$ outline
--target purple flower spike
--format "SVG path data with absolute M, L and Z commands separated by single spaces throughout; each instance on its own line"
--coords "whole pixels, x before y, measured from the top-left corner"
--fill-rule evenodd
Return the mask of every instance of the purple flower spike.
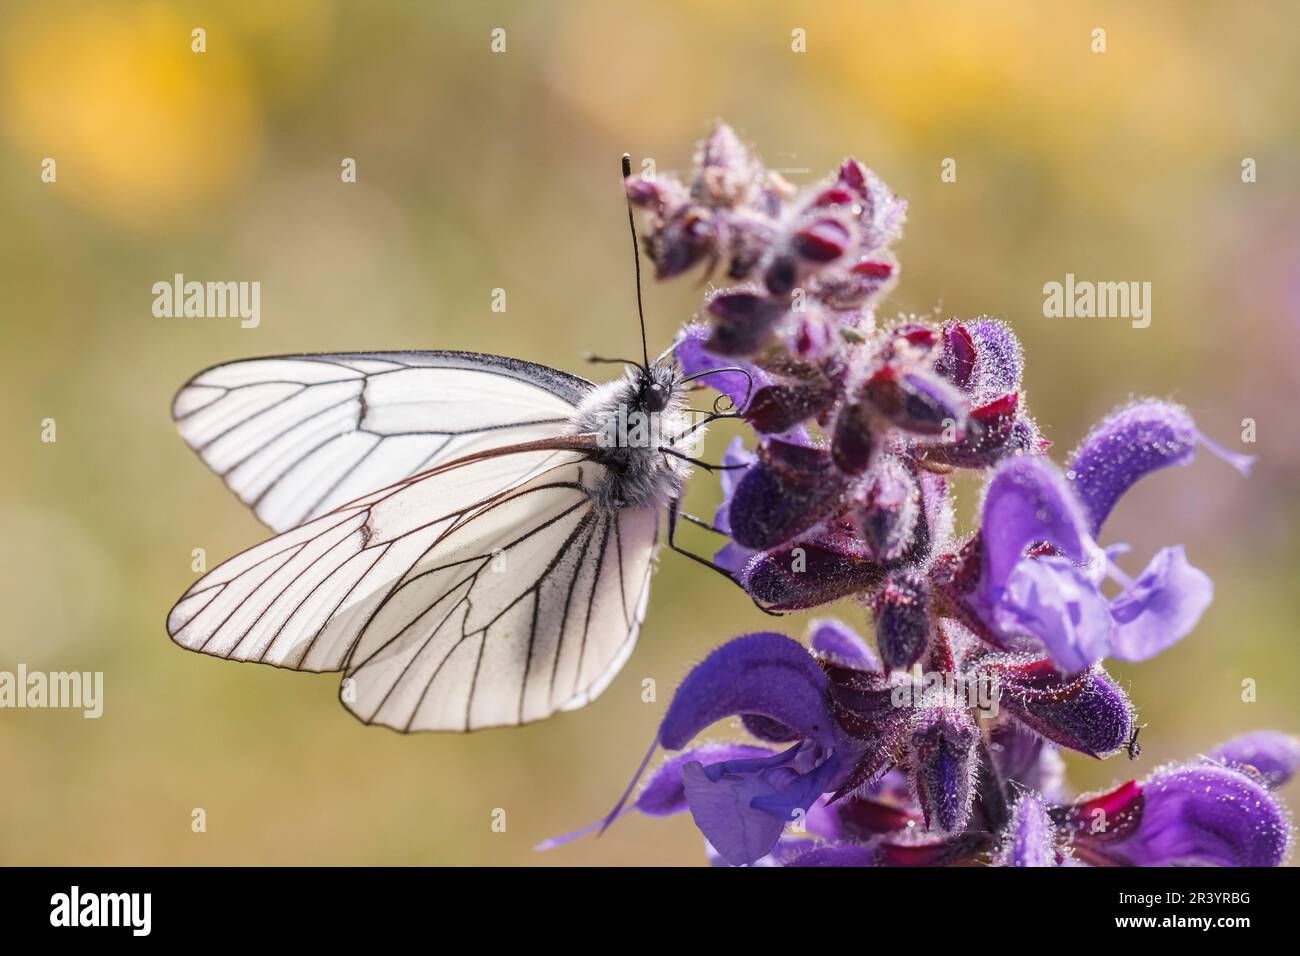
M 833 722 L 827 710 L 827 677 L 802 644 L 774 632 L 761 632 L 737 638 L 717 649 L 689 673 L 676 692 L 661 725 L 658 740 L 666 749 L 680 750 L 699 732 L 724 717 L 753 713 L 770 718 L 825 746 L 834 745 Z
M 1254 459 L 1226 452 L 1203 439 L 1186 410 L 1180 406 L 1157 400 L 1146 400 L 1129 406 L 1106 417 L 1086 437 L 1076 452 L 1069 467 L 1069 477 L 1092 519 L 1092 533 L 1097 533 L 1121 496 L 1142 477 L 1158 469 L 1191 463 L 1198 443 L 1203 444 L 1244 472 Z
M 1234 738 L 1214 749 L 1209 756 L 1230 766 L 1258 776 L 1267 787 L 1274 788 L 1279 787 L 1290 781 L 1300 767 L 1300 737 L 1273 731 L 1259 731 Z
M 1039 796 L 1031 790 L 1025 790 L 1014 807 L 1005 830 L 1004 841 L 995 858 L 997 865 L 1015 867 L 1052 867 L 1057 865 L 1056 828 Z
M 754 866 L 1046 866 L 1279 862 L 1289 848 L 1290 832 L 1272 790 L 1300 772 L 1300 737 L 1261 733 L 1229 741 L 1208 757 L 1069 803 L 1061 754 L 1067 748 L 1098 758 L 1138 754 L 1133 707 L 1102 661 L 1146 661 L 1194 630 L 1214 596 L 1214 584 L 1175 543 L 1128 568 L 1127 547 L 1097 540 L 1120 497 L 1147 473 L 1192 461 L 1199 444 L 1244 472 L 1253 459 L 1213 445 L 1179 405 L 1145 399 L 1109 415 L 1091 430 L 1065 469 L 1055 464 L 1028 403 L 1023 348 L 1007 323 L 988 318 L 936 321 L 881 305 L 901 275 L 895 250 L 908 207 L 855 158 L 806 188 L 788 182 L 728 127 L 719 124 L 698 148 L 688 174 L 625 179 L 628 201 L 645 217 L 641 238 L 660 279 L 695 270 L 710 291 L 676 343 L 677 386 L 706 385 L 723 393 L 712 415 L 745 427 L 723 455 L 722 498 L 711 529 L 726 537 L 713 562 L 767 612 L 814 609 L 848 597 L 872 615 L 872 644 L 836 620 L 815 620 L 803 645 L 774 633 L 750 634 L 721 647 L 690 671 L 669 706 L 643 770 L 660 746 L 679 751 L 714 722 L 730 717 L 761 747 L 700 747 L 664 763 L 632 805 L 630 786 L 604 823 L 634 809 L 657 816 L 689 810 L 715 864 Z M 978 531 L 957 523 L 955 504 L 972 477 L 983 487 Z
M 1083 815 L 1110 824 L 1109 829 L 1079 824 L 1073 828 L 1072 839 L 1080 856 L 1096 865 L 1175 866 L 1278 866 L 1287 858 L 1291 841 L 1291 827 L 1284 809 L 1264 786 L 1242 772 L 1211 764 L 1177 766 L 1159 771 L 1140 785 L 1127 785 L 1128 800 L 1114 802 L 1121 813 L 1099 818 L 1094 809 Z
M 945 833 L 954 833 L 963 830 L 970 816 L 977 766 L 976 751 L 980 735 L 968 710 L 949 707 L 929 707 L 917 712 L 910 736 L 910 747 L 912 751 L 912 780 L 916 798 L 921 807 L 927 827 Z

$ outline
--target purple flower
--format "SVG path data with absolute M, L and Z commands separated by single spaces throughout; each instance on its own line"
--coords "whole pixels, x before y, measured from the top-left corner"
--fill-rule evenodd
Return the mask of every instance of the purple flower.
M 716 650 L 690 672 L 676 692 L 659 729 L 656 743 L 670 750 L 683 750 L 698 733 L 727 716 L 743 716 L 749 729 L 765 739 L 790 744 L 779 750 L 752 748 L 742 754 L 700 749 L 669 762 L 651 782 L 651 787 L 674 794 L 674 801 L 656 801 L 655 806 L 687 808 L 710 845 L 731 865 L 755 864 L 773 850 L 788 824 L 799 821 L 823 794 L 835 788 L 843 772 L 848 744 L 831 714 L 826 675 L 816 661 L 801 644 L 779 634 L 764 632 L 736 638 Z M 843 642 L 826 637 L 840 651 L 846 650 Z M 650 788 L 635 802 L 638 809 Z
M 1255 775 L 1269 788 L 1280 787 L 1289 781 L 1300 767 L 1300 737 L 1273 731 L 1259 731 L 1237 737 L 1221 745 L 1210 753 L 1210 757 L 1227 765 Z
M 1191 631 L 1210 602 L 1213 589 L 1208 577 L 1188 563 L 1181 545 L 1160 550 L 1136 580 L 1126 580 L 1091 535 L 1100 522 L 1083 502 L 1111 502 L 1114 487 L 1129 487 L 1137 477 L 1130 471 L 1106 471 L 1107 492 L 1103 494 L 1077 470 L 1072 481 L 1043 457 L 1009 459 L 997 469 L 986 492 L 980 535 L 981 559 L 979 582 L 969 603 L 998 645 L 1012 649 L 1041 644 L 1066 672 L 1079 672 L 1108 656 L 1137 662 L 1155 656 Z M 1112 600 L 1103 595 L 1102 586 L 1109 576 L 1120 578 L 1124 589 Z M 1093 432 L 1112 445 L 1113 433 L 1103 427 Z M 1086 442 L 1080 457 L 1092 458 L 1092 446 Z M 1150 470 L 1151 459 L 1142 459 L 1139 466 Z
M 1131 781 L 1109 792 L 1054 809 L 1051 813 L 1080 860 L 1095 865 L 1176 866 L 1278 866 L 1289 856 L 1292 829 L 1284 808 L 1265 786 L 1244 772 L 1208 762 L 1165 767 L 1141 782 Z

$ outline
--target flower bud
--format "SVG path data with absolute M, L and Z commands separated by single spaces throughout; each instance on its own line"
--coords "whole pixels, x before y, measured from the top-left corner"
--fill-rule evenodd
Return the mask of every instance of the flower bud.
M 862 388 L 860 395 L 891 423 L 906 431 L 927 436 L 939 435 L 954 427 L 959 433 L 964 429 L 966 418 L 966 402 L 957 389 L 942 379 L 922 372 L 904 372 L 888 364 L 873 375 Z
M 914 572 L 900 571 L 891 572 L 873 603 L 878 651 L 887 669 L 907 669 L 922 657 L 929 643 L 930 625 L 928 586 L 923 575 Z
M 797 542 L 754 557 L 745 569 L 745 587 L 752 597 L 774 610 L 792 610 L 816 607 L 877 586 L 884 574 L 881 566 L 860 550 L 856 550 L 846 542 Z
M 850 402 L 840 408 L 832 429 L 831 452 L 834 463 L 844 473 L 850 475 L 862 474 L 870 467 L 877 442 L 873 434 L 871 410 L 864 402 Z
M 978 768 L 977 751 L 979 733 L 968 710 L 949 707 L 928 707 L 918 712 L 914 720 L 910 738 L 911 764 L 914 790 L 928 827 L 948 834 L 962 831 L 969 820 L 974 792 L 974 778 Z
M 845 254 L 851 241 L 850 233 L 843 224 L 830 217 L 817 220 L 795 233 L 793 240 L 794 251 L 802 258 L 812 263 L 823 264 L 831 262 Z
M 764 386 L 756 391 L 744 413 L 746 419 L 759 433 L 772 434 L 786 431 L 804 420 L 817 417 L 828 408 L 835 398 L 835 391 L 825 383 L 792 385 L 785 384 Z
M 1019 797 L 1005 829 L 1004 841 L 994 858 L 998 865 L 1020 867 L 1052 867 L 1057 865 L 1056 828 L 1038 794 L 1027 788 Z
M 671 278 L 686 272 L 700 262 L 713 249 L 714 241 L 712 227 L 698 210 L 688 206 L 681 213 L 670 220 L 650 237 L 648 249 L 650 256 L 656 267 L 656 277 L 661 280 Z
M 974 340 L 965 326 L 957 322 L 948 322 L 942 329 L 943 350 L 935 365 L 935 370 L 963 390 L 969 389 L 973 384 L 978 354 Z
M 915 479 L 896 458 L 889 457 L 881 460 L 873 471 L 862 498 L 861 505 L 853 510 L 851 518 L 874 557 L 883 563 L 896 560 L 912 547 L 920 518 L 921 506 L 920 488 Z
M 958 441 L 924 448 L 922 455 L 926 461 L 957 467 L 974 468 L 990 467 L 1008 455 L 1020 450 L 1028 450 L 1025 427 L 1032 431 L 1032 423 L 1018 416 L 1019 406 L 1019 393 L 1013 392 L 971 410 L 964 433 Z
M 1119 750 L 1128 739 L 1133 720 L 1132 707 L 1125 694 L 1103 669 L 1096 666 L 1074 677 L 1063 676 L 1049 658 L 1022 663 L 992 662 L 982 668 L 999 690 L 999 704 L 1025 725 L 1057 744 L 1096 757 L 1106 756 Z
M 776 296 L 788 296 L 798 283 L 798 265 L 796 259 L 790 255 L 777 255 L 768 266 L 764 274 L 764 283 L 769 292 Z
M 697 201 L 713 206 L 736 206 L 748 198 L 756 185 L 760 168 L 747 148 L 727 124 L 719 124 L 702 144 L 696 158 L 697 170 L 692 186 L 692 195 Z
M 770 439 L 760 450 L 760 462 L 748 470 L 738 484 L 730 503 L 729 514 L 732 537 L 741 546 L 757 550 L 767 550 L 790 540 L 829 515 L 839 501 L 843 490 L 843 481 L 831 469 L 829 455 L 826 450 Z
M 867 198 L 867 180 L 865 167 L 857 160 L 850 158 L 843 163 L 840 169 L 837 180 L 838 184 L 850 190 L 860 198 Z
M 710 337 L 705 346 L 708 351 L 721 356 L 744 356 L 758 351 L 764 344 L 772 329 L 787 311 L 784 303 L 749 292 L 728 292 L 716 296 L 709 302 L 708 310 L 713 318 Z

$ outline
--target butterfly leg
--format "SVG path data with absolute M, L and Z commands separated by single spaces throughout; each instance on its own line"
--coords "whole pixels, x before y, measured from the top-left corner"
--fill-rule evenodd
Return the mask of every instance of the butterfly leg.
M 670 549 L 710 569 L 723 576 L 744 591 L 744 586 L 733 573 L 710 560 L 687 550 L 677 544 L 675 538 L 676 528 L 678 519 L 681 515 L 679 499 L 674 499 L 669 503 L 668 516 L 668 545 Z M 779 612 L 773 611 L 765 607 L 751 595 L 749 595 L 756 607 L 765 614 L 776 617 L 785 616 Z
M 679 459 L 703 469 L 711 473 L 719 471 L 741 470 L 751 467 L 751 463 L 729 465 L 708 463 L 684 454 L 666 446 L 661 446 L 658 450 L 663 453 Z
M 715 526 L 715 525 L 684 511 L 679 511 L 679 517 L 699 527 L 725 537 L 729 537 L 728 533 Z

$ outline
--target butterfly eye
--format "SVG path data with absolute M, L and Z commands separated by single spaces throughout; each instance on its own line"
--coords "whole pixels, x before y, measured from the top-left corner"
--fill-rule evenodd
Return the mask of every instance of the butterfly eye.
M 651 383 L 646 386 L 643 392 L 643 398 L 646 410 L 653 413 L 663 411 L 668 402 L 667 392 L 661 384 Z

